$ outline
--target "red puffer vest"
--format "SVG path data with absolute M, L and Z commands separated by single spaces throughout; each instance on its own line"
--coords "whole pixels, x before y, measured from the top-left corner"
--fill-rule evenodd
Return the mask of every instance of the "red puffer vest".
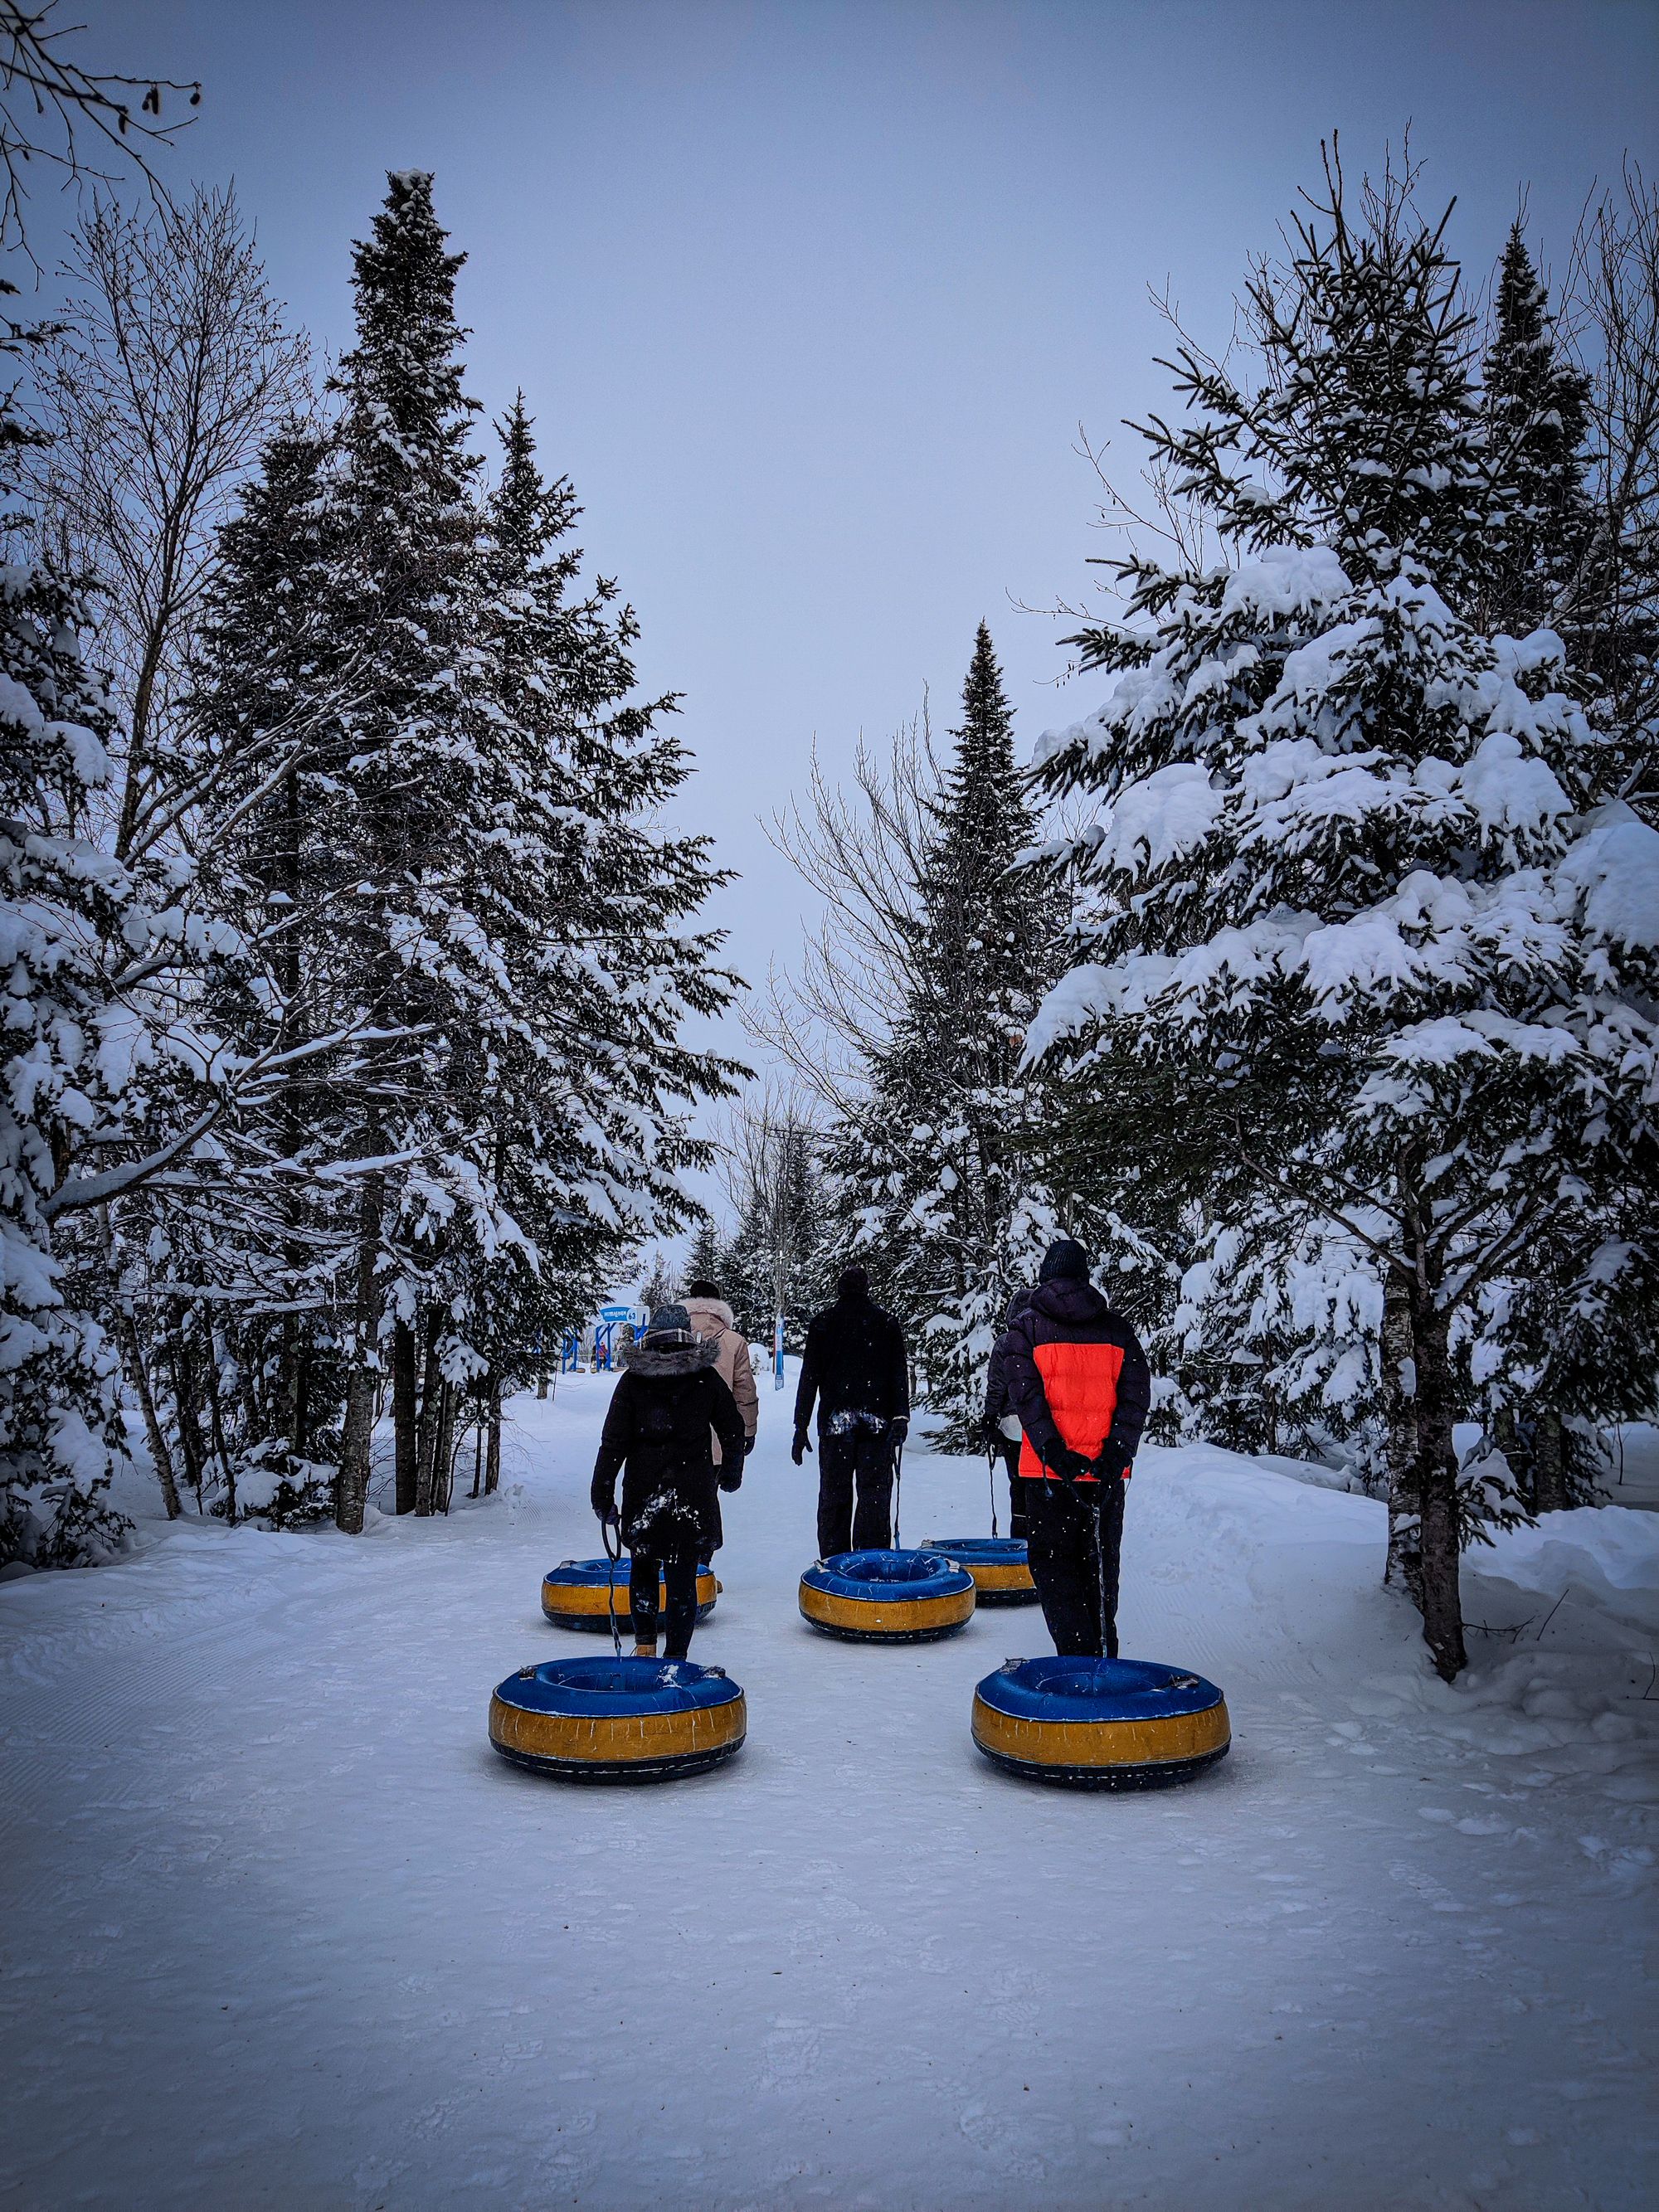
M 1013 1321 L 1000 1345 L 1011 1399 L 1024 1431 L 1020 1464 L 1022 1477 L 1047 1477 L 1054 1454 L 1061 1445 L 1093 1460 L 1114 1434 L 1127 1466 L 1139 1443 L 1150 1407 L 1150 1373 L 1144 1352 L 1131 1327 L 1089 1283 L 1066 1277 L 1039 1285 L 1028 1309 Z

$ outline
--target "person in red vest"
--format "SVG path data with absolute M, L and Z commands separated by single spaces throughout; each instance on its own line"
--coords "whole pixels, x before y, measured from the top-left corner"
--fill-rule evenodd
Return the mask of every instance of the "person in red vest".
M 1010 1399 L 1023 1431 L 1020 1469 L 1026 1501 L 1028 1559 L 1048 1628 L 1060 1656 L 1118 1656 L 1116 1616 L 1124 1490 L 1150 1408 L 1150 1370 L 1135 1332 L 1090 1282 L 1088 1258 L 1079 1243 L 1063 1238 L 1049 1246 L 1029 1305 L 1014 1316 L 997 1347 Z

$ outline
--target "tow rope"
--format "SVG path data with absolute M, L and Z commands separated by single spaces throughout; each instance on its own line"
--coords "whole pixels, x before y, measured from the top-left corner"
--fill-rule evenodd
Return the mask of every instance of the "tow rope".
M 614 1603 L 615 1571 L 621 1560 L 621 1545 L 619 1522 L 617 1526 L 617 1549 L 614 1554 L 611 1549 L 612 1522 L 609 1519 L 601 1517 L 602 1540 L 608 1563 L 607 1589 L 607 1607 L 615 1656 L 619 1662 L 622 1655 L 621 1635 Z

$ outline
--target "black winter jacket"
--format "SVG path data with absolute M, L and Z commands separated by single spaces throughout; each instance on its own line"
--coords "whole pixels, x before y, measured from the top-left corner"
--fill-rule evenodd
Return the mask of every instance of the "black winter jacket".
M 723 1540 L 718 1490 L 735 1491 L 740 1486 L 745 1441 L 743 1420 L 732 1392 L 714 1365 L 719 1348 L 713 1340 L 694 1340 L 692 1346 L 656 1349 L 647 1339 L 629 1347 L 606 1415 L 592 1484 L 593 1510 L 604 1518 L 615 1510 L 617 1472 L 622 1468 L 621 1534 L 629 1550 L 651 1557 L 709 1557 Z M 710 1448 L 711 1429 L 724 1454 L 718 1480 Z
M 909 1410 L 908 1374 L 903 1332 L 896 1318 L 863 1293 L 843 1292 L 833 1304 L 815 1316 L 808 1327 L 794 1415 L 797 1433 L 806 1431 L 817 1398 L 820 1432 L 835 1428 L 837 1416 L 863 1414 L 885 1421 L 908 1418 Z
M 1139 1445 L 1150 1409 L 1151 1372 L 1143 1350 L 1129 1323 L 1114 1311 L 1103 1294 L 1085 1280 L 1063 1278 L 1038 1285 L 1026 1310 L 1012 1322 L 1000 1343 L 1009 1395 L 1025 1435 L 1021 1474 L 1037 1475 L 1061 1465 L 1074 1449 L 1096 1461 L 1091 1476 L 1125 1474 Z
M 1006 1334 L 994 1344 L 988 1360 L 983 1420 L 988 1439 L 994 1437 L 1000 1443 L 1015 1441 L 1002 1435 L 1000 1425 L 1005 1418 L 1014 1414 L 1006 1367 Z M 1017 1291 L 1010 1303 L 1006 1319 L 1006 1327 L 1011 1327 L 1018 1316 L 1028 1310 L 1033 1293 L 1029 1288 Z

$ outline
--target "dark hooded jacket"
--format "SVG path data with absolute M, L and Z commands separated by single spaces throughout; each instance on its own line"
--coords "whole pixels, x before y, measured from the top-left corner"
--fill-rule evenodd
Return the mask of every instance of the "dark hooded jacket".
M 1087 1279 L 1066 1274 L 1039 1284 L 1024 1311 L 1013 1321 L 1000 1343 L 1009 1397 L 1024 1432 L 1020 1468 L 1023 1476 L 1040 1476 L 1059 1470 L 1084 1481 L 1127 1473 L 1150 1411 L 1150 1372 L 1145 1353 L 1131 1327 Z M 1074 1454 L 1093 1463 L 1086 1473 L 1068 1463 Z
M 1029 1288 L 1015 1291 L 1006 1316 L 1005 1332 L 994 1346 L 988 1360 L 983 1419 L 988 1438 L 1012 1442 L 1012 1436 L 1003 1438 L 1001 1422 L 1013 1413 L 1006 1367 L 1006 1331 L 1029 1307 L 1033 1293 Z
M 838 1419 L 862 1415 L 881 1422 L 908 1418 L 909 1410 L 908 1374 L 903 1332 L 897 1318 L 872 1301 L 866 1289 L 843 1288 L 834 1304 L 814 1317 L 807 1331 L 794 1413 L 796 1432 L 806 1431 L 817 1399 L 820 1431 L 834 1430 Z
M 719 1348 L 713 1340 L 674 1338 L 666 1343 L 649 1336 L 627 1349 L 603 1429 L 591 1490 L 594 1510 L 605 1518 L 615 1510 L 617 1471 L 623 1469 L 620 1532 L 629 1550 L 661 1559 L 689 1553 L 706 1559 L 723 1540 L 718 1490 L 735 1491 L 740 1486 L 745 1441 L 744 1422 L 732 1392 L 715 1368 Z M 711 1431 L 722 1445 L 722 1464 L 718 1479 L 711 1453 Z

